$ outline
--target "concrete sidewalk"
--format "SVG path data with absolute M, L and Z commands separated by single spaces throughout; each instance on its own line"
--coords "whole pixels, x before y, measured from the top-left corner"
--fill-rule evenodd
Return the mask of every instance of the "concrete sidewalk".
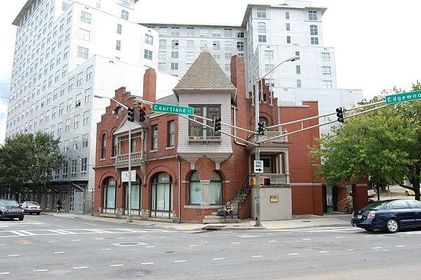
M 89 214 L 80 215 L 69 213 L 63 213 L 45 212 L 44 214 L 76 219 L 96 221 L 102 221 L 125 224 L 126 225 L 140 225 L 152 228 L 167 229 L 182 231 L 220 230 L 248 230 L 271 229 L 292 229 L 318 227 L 329 227 L 350 226 L 351 214 L 335 214 L 320 216 L 316 216 L 312 215 L 308 216 L 295 216 L 292 220 L 270 221 L 262 221 L 262 227 L 254 227 L 255 221 L 250 219 L 246 220 L 242 220 L 238 223 L 216 224 L 204 224 L 182 223 L 171 223 L 155 221 L 149 221 L 134 219 L 131 223 L 127 221 L 126 217 L 122 218 L 113 218 L 93 216 Z

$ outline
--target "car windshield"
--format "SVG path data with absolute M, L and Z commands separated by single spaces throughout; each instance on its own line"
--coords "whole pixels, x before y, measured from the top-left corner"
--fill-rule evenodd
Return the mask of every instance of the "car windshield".
M 0 202 L 0 206 L 19 206 L 17 202 L 18 201 L 10 200 L 3 200 L 1 201 Z
M 374 202 L 366 206 L 363 210 L 365 211 L 378 210 L 383 208 L 386 203 L 387 202 L 381 201 L 378 201 Z
M 38 206 L 40 205 L 36 202 L 24 202 L 28 205 L 33 206 Z

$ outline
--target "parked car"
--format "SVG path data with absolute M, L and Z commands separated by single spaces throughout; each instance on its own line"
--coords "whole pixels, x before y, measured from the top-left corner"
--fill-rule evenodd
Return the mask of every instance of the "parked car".
M 421 202 L 416 200 L 409 200 L 393 199 L 391 200 L 377 201 L 370 204 L 364 208 L 358 211 L 354 211 L 352 215 L 351 224 L 369 231 L 385 231 L 391 233 L 395 233 L 402 229 L 417 228 L 421 228 Z
M 18 218 L 21 222 L 24 218 L 24 210 L 19 207 L 19 205 L 16 200 L 4 199 L 0 199 L 0 220 L 7 218 L 11 219 Z
M 415 192 L 413 190 L 407 189 L 405 191 L 405 195 L 408 196 L 415 196 Z
M 23 209 L 25 214 L 27 213 L 31 214 L 35 213 L 39 216 L 42 210 L 42 207 L 40 206 L 38 202 L 32 201 L 25 201 L 19 206 Z

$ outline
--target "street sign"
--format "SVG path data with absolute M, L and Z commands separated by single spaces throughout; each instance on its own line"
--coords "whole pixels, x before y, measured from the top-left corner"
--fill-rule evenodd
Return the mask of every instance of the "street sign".
M 122 182 L 129 182 L 129 171 L 121 171 L 121 174 Z M 134 182 L 136 181 L 136 172 L 135 170 L 131 170 L 131 181 Z
M 254 160 L 254 173 L 263 173 L 263 160 Z
M 177 106 L 173 105 L 163 104 L 154 103 L 152 106 L 152 111 L 157 112 L 169 113 L 176 114 L 181 114 L 190 115 L 194 114 L 194 108 L 190 107 Z
M 385 97 L 386 99 L 386 104 L 394 104 L 402 102 L 411 101 L 421 100 L 421 91 L 412 91 L 412 92 L 389 95 Z

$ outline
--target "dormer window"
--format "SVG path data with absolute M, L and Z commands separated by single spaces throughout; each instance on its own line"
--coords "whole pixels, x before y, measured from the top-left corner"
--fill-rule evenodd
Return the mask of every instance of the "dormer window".
M 213 121 L 207 121 L 199 118 L 195 118 L 194 121 L 189 121 L 189 140 L 194 141 L 220 141 L 221 136 L 220 132 L 215 132 L 214 129 L 204 126 L 204 124 L 213 127 Z M 205 117 L 212 120 L 217 117 L 221 117 L 221 106 L 218 104 L 211 104 L 213 105 L 205 104 L 200 104 L 196 105 L 188 105 L 194 108 L 194 114 L 196 115 Z

